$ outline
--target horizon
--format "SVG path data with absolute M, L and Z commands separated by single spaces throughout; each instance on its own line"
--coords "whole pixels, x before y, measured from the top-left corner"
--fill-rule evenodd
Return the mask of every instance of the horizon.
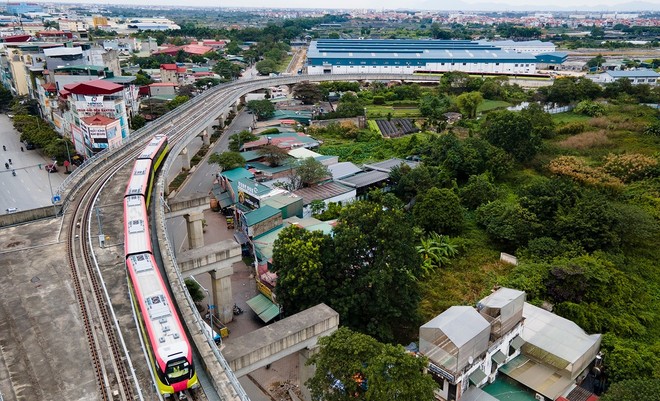
M 151 4 L 140 4 L 133 0 L 84 0 L 80 1 L 52 0 L 48 2 L 35 1 L 40 4 L 73 5 L 80 4 L 107 7 L 115 6 L 124 7 L 155 8 L 160 7 L 175 7 L 186 9 L 221 8 L 230 9 L 311 10 L 326 10 L 330 11 L 347 10 L 365 10 L 379 12 L 406 11 L 463 12 L 513 12 L 517 13 L 528 12 L 631 12 L 635 13 L 660 11 L 660 2 L 651 1 L 619 0 L 607 0 L 603 2 L 596 0 L 578 0 L 581 5 L 575 6 L 573 0 L 554 0 L 553 5 L 527 4 L 522 5 L 513 3 L 508 0 L 480 0 L 474 1 L 468 0 L 456 1 L 448 5 L 439 4 L 430 0 L 414 0 L 406 2 L 409 7 L 401 7 L 398 0 L 335 0 L 330 7 L 310 7 L 306 0 L 289 0 L 284 4 L 278 0 L 247 0 L 239 6 L 228 5 L 221 1 L 207 0 L 200 0 L 196 6 L 182 6 L 178 0 L 159 0 Z

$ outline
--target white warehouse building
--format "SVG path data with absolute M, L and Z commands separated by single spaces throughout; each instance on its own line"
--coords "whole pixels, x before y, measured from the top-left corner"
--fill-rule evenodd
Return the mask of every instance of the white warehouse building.
M 307 74 L 393 73 L 398 74 L 429 73 L 440 73 L 454 71 L 480 74 L 535 75 L 538 61 L 533 52 L 521 52 L 501 48 L 491 43 L 463 40 L 339 40 L 325 39 L 311 42 L 307 55 Z

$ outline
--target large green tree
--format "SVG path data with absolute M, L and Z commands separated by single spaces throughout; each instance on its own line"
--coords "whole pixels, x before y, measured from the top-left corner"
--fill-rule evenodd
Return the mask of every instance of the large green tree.
M 392 341 L 417 329 L 418 323 L 417 309 L 420 297 L 417 280 L 421 273 L 421 261 L 411 240 L 416 236 L 403 211 L 398 209 L 384 209 L 381 204 L 368 201 L 359 201 L 346 206 L 342 211 L 337 225 L 334 231 L 334 239 L 339 275 L 334 279 L 339 283 L 345 283 L 334 290 L 332 306 L 341 314 L 342 322 L 352 328 L 385 341 Z
M 268 164 L 272 166 L 278 166 L 282 164 L 286 160 L 290 158 L 287 151 L 274 145 L 266 145 L 257 149 L 258 155 L 263 157 Z
M 208 162 L 210 164 L 218 164 L 224 172 L 225 171 L 240 167 L 245 164 L 245 160 L 242 155 L 238 152 L 231 151 L 227 151 L 222 153 L 214 153 L 209 157 Z
M 319 339 L 320 351 L 307 362 L 316 366 L 316 374 L 306 382 L 312 394 L 313 399 L 321 399 L 327 401 L 345 401 L 354 400 L 377 401 L 385 400 L 402 401 L 427 401 L 433 399 L 433 391 L 436 386 L 430 375 L 423 373 L 426 363 L 426 358 L 418 358 L 409 354 L 400 346 L 394 346 L 380 343 L 370 336 L 354 332 L 346 328 L 341 328 L 328 337 Z
M 447 189 L 439 189 L 434 187 L 417 196 L 416 202 L 413 208 L 413 215 L 416 225 L 422 228 L 425 232 L 429 233 L 434 232 L 442 234 L 457 234 L 462 231 L 464 224 L 464 211 L 460 204 L 459 198 L 454 191 Z
M 636 379 L 626 380 L 612 384 L 605 394 L 599 399 L 602 401 L 652 401 L 657 400 L 660 395 L 660 381 L 659 377 L 654 379 Z
M 302 101 L 303 103 L 308 105 L 317 103 L 323 99 L 323 93 L 319 85 L 313 83 L 307 82 L 302 82 L 297 84 L 293 88 L 293 94 L 294 98 Z
M 258 120 L 266 120 L 270 118 L 274 115 L 275 110 L 274 106 L 269 100 L 265 99 L 263 100 L 251 100 L 247 102 L 247 109 L 254 113 L 256 115 Z
M 274 242 L 273 261 L 273 271 L 278 274 L 276 291 L 278 302 L 282 307 L 286 315 L 291 315 L 323 302 L 326 302 L 327 292 L 326 287 L 333 281 L 328 279 L 329 268 L 327 268 L 328 261 L 327 257 L 332 254 L 332 238 L 318 230 L 312 232 L 294 225 L 291 225 L 280 232 L 278 239 Z
M 481 93 L 476 91 L 471 92 L 467 92 L 460 95 L 456 98 L 456 102 L 459 108 L 466 117 L 472 119 L 476 118 L 478 106 L 483 102 L 483 97 Z
M 229 143 L 229 151 L 239 152 L 241 147 L 246 143 L 254 141 L 258 139 L 259 137 L 247 130 L 243 130 L 239 132 L 230 136 Z
M 531 120 L 525 115 L 521 113 L 505 110 L 489 113 L 485 120 L 482 129 L 482 137 L 492 144 L 501 148 L 508 152 L 517 160 L 522 162 L 527 161 L 534 157 L 541 148 L 541 138 L 538 133 L 534 132 Z

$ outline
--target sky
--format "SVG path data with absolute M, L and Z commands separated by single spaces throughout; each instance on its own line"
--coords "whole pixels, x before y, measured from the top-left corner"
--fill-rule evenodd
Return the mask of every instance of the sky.
M 660 0 L 554 0 L 550 2 L 542 1 L 488 0 L 330 0 L 318 0 L 314 1 L 306 0 L 244 0 L 240 2 L 225 0 L 198 0 L 191 2 L 183 2 L 189 6 L 252 7 L 275 8 L 345 8 L 359 9 L 363 8 L 374 9 L 423 9 L 446 10 L 516 10 L 603 10 L 660 10 Z M 146 2 L 142 2 L 135 0 L 81 0 L 81 2 L 107 5 L 118 4 L 182 5 L 181 0 L 150 0 Z

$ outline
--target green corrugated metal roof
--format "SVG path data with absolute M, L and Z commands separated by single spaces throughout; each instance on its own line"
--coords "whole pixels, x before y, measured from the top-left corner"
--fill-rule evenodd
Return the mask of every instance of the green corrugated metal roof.
M 268 193 L 272 191 L 272 189 L 262 184 L 256 182 L 248 178 L 241 178 L 236 180 L 237 184 L 242 184 L 252 189 L 251 195 L 261 196 Z
M 239 168 L 235 168 L 231 170 L 224 171 L 220 174 L 225 177 L 230 181 L 237 181 L 244 178 L 250 179 L 254 177 L 254 174 L 244 168 L 240 167 Z
M 478 369 L 469 375 L 469 380 L 472 384 L 477 385 L 478 385 L 485 379 L 487 375 L 480 369 Z
M 257 209 L 245 214 L 246 221 L 248 226 L 252 226 L 276 215 L 281 214 L 280 210 L 267 205 L 265 205 Z
M 492 360 L 496 362 L 498 365 L 502 365 L 506 360 L 506 356 L 499 350 L 491 356 Z
M 256 160 L 264 156 L 259 155 L 258 151 L 246 151 L 240 153 L 244 160 L 248 162 L 251 161 Z
M 262 294 L 260 294 L 255 297 L 247 301 L 248 306 L 261 318 L 264 323 L 267 323 L 276 317 L 280 312 L 279 307 L 275 304 L 272 301 Z

